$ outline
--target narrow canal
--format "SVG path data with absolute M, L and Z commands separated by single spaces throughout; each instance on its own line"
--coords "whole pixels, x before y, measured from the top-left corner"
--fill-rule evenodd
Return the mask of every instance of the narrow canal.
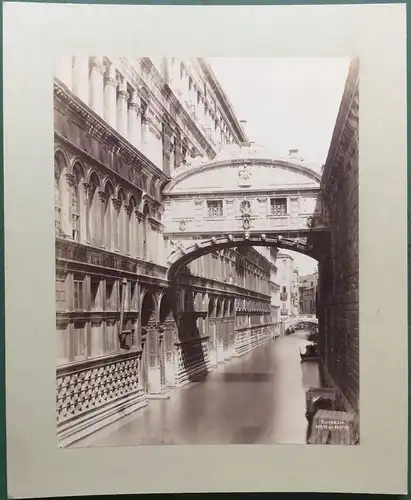
M 299 347 L 302 351 L 307 343 L 304 331 L 298 331 L 294 334 L 272 340 L 255 350 L 218 367 L 203 380 L 170 392 L 170 399 L 150 400 L 148 406 L 79 442 L 74 446 L 115 446 L 171 444 L 185 445 L 202 444 L 250 444 L 305 443 L 306 422 L 305 415 L 305 391 L 311 386 L 320 385 L 317 363 L 300 363 Z

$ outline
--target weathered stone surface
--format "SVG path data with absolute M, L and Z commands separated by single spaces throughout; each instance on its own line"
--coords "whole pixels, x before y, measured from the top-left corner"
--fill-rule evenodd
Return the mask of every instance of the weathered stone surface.
M 320 292 L 321 296 L 319 309 L 321 342 L 320 351 L 326 371 L 341 392 L 342 399 L 358 412 L 359 394 L 359 305 L 358 301 L 359 264 L 358 241 L 359 233 L 358 216 L 358 67 L 356 62 L 351 65 L 348 80 L 337 121 L 336 132 L 333 138 L 328 158 L 324 169 L 323 188 L 326 193 L 330 220 L 330 247 L 329 258 L 324 257 L 320 263 Z

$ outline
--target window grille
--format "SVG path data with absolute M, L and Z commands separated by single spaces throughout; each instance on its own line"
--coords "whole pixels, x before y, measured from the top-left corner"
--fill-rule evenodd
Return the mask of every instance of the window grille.
M 286 215 L 287 213 L 287 199 L 285 198 L 275 198 L 271 199 L 271 214 L 274 215 Z
M 222 217 L 223 215 L 223 201 L 221 200 L 209 200 L 211 201 L 207 201 L 208 215 L 210 217 Z

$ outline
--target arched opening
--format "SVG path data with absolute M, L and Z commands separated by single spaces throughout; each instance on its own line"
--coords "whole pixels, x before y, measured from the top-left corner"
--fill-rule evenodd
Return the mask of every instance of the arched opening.
M 117 218 L 114 212 L 115 208 L 113 202 L 114 189 L 111 183 L 107 181 L 104 191 L 103 211 L 104 229 L 103 233 L 104 235 L 104 245 L 108 250 L 112 250 L 114 241 L 113 232 L 116 233 L 116 224 Z
M 84 178 L 84 172 L 82 166 L 77 162 L 73 168 L 73 174 L 71 190 L 71 210 L 72 232 L 72 239 L 78 242 L 84 237 L 82 234 L 82 222 L 81 217 L 82 211 L 84 204 L 84 193 L 80 190 L 81 182 Z
M 153 374 L 158 364 L 158 337 L 155 328 L 155 315 L 156 311 L 155 304 L 155 300 L 153 294 L 148 290 L 144 295 L 141 307 L 141 342 L 143 350 L 142 356 L 141 377 L 141 383 L 145 392 L 150 392 L 150 370 Z
M 143 256 L 144 260 L 148 260 L 148 251 L 149 223 L 148 219 L 150 215 L 150 211 L 147 202 L 144 206 L 143 211 Z
M 102 244 L 102 204 L 99 197 L 99 191 L 100 181 L 97 174 L 93 173 L 90 178 L 89 185 L 88 202 L 87 233 L 87 239 L 93 245 L 98 246 Z
M 59 151 L 56 151 L 54 159 L 55 162 L 54 167 L 54 192 L 55 214 L 55 222 L 56 234 L 61 235 L 65 233 L 64 229 L 63 214 L 63 189 L 64 177 L 67 171 L 67 165 L 63 153 Z
M 120 188 L 118 195 L 118 213 L 117 236 L 116 238 L 117 242 L 117 247 L 121 253 L 128 253 L 129 243 L 129 229 L 126 210 L 126 198 L 123 190 Z
M 128 230 L 128 239 L 127 243 L 128 247 L 127 252 L 133 257 L 137 256 L 137 232 L 136 209 L 136 202 L 134 196 L 131 196 L 128 207 L 128 216 L 127 220 Z
M 177 335 L 176 326 L 173 315 L 174 307 L 172 294 L 168 291 L 162 296 L 159 310 L 160 334 L 159 345 L 160 367 L 160 379 L 161 387 L 169 386 L 173 386 L 175 382 L 175 350 L 174 345 L 177 340 Z

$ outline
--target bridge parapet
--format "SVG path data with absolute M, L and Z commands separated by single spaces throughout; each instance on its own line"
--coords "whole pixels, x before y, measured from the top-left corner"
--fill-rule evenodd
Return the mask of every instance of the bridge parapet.
M 169 198 L 164 201 L 164 233 L 170 236 L 204 234 L 218 234 L 222 232 L 233 234 L 250 230 L 266 233 L 280 232 L 321 231 L 328 229 L 328 219 L 318 190 L 311 190 L 310 193 L 276 195 L 274 193 L 262 195 L 257 194 L 248 196 L 241 195 L 231 196 L 202 195 L 201 197 Z

